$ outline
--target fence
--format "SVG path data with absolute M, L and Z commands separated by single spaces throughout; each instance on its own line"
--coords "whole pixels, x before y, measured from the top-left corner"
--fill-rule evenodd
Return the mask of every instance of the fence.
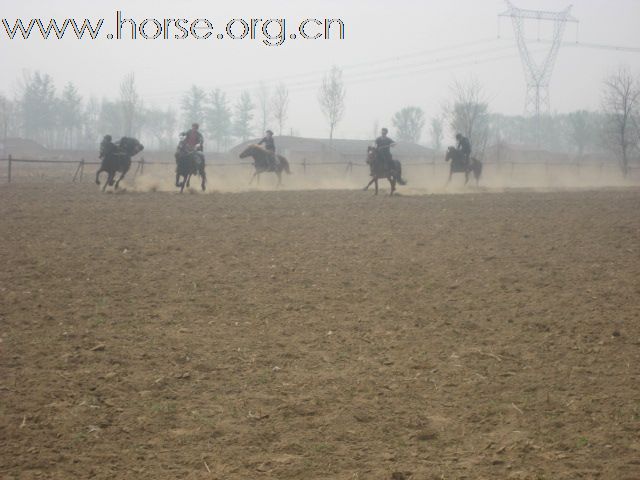
M 483 175 L 484 179 L 500 178 L 503 186 L 510 180 L 522 180 L 531 175 L 533 169 L 550 179 L 561 173 L 578 178 L 584 175 L 594 178 L 607 176 L 611 178 L 618 177 L 622 179 L 620 167 L 612 163 L 562 163 L 540 162 L 485 162 Z M 55 175 L 51 170 L 47 176 L 41 169 L 31 175 L 41 179 L 59 178 L 62 174 L 73 183 L 83 182 L 85 174 L 85 167 L 92 166 L 98 167 L 101 163 L 97 161 L 56 160 L 20 159 L 10 156 L 0 159 L 0 165 L 3 161 L 7 166 L 5 170 L 7 183 L 12 183 L 16 177 L 16 168 L 19 164 L 31 166 L 47 166 L 55 168 Z M 334 176 L 351 176 L 356 170 L 356 175 L 362 174 L 365 178 L 368 174 L 368 167 L 365 162 L 309 162 L 303 160 L 290 163 L 294 173 L 305 175 L 313 175 L 325 169 L 322 173 Z M 441 160 L 414 161 L 400 159 L 407 176 L 444 178 L 448 176 L 449 164 Z M 149 161 L 142 157 L 132 163 L 132 177 L 145 174 L 145 167 L 163 167 L 173 168 L 176 163 L 167 161 Z M 207 164 L 208 173 L 219 169 L 242 168 L 251 168 L 253 162 L 237 162 L 219 162 Z M 628 179 L 636 179 L 636 174 L 640 169 L 640 165 L 630 165 Z M 63 166 L 71 166 L 68 171 L 59 169 Z M 522 182 L 515 182 L 515 186 Z

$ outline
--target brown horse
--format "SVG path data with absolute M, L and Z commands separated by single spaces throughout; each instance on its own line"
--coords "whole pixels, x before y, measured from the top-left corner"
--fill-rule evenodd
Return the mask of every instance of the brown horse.
M 402 167 L 400 161 L 393 159 L 391 168 L 386 161 L 379 155 L 378 148 L 373 146 L 369 146 L 367 152 L 367 163 L 370 168 L 370 175 L 372 179 L 364 188 L 365 192 L 372 184 L 375 184 L 375 195 L 378 195 L 378 180 L 385 178 L 389 180 L 391 187 L 390 195 L 393 195 L 396 189 L 396 182 L 400 185 L 406 185 L 406 181 L 402 179 Z
M 462 153 L 451 145 L 448 149 L 445 157 L 445 161 L 451 160 L 450 171 L 447 182 L 447 186 L 450 183 L 453 173 L 465 173 L 465 186 L 468 182 L 470 173 L 472 172 L 476 181 L 476 186 L 478 185 L 483 166 L 482 162 L 473 157 L 470 158 L 469 164 Z
M 282 185 L 281 178 L 283 170 L 286 174 L 291 174 L 288 161 L 281 155 L 275 155 L 275 159 L 273 153 L 256 144 L 254 144 L 247 147 L 243 152 L 239 154 L 239 158 L 253 157 L 254 163 L 255 171 L 249 183 L 250 185 L 256 176 L 259 185 L 259 174 L 267 172 L 272 172 L 276 174 L 278 179 L 278 186 Z

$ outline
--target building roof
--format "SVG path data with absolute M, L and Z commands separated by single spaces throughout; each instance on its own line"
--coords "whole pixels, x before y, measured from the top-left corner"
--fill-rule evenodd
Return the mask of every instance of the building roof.
M 277 150 L 286 155 L 287 153 L 299 155 L 310 154 L 319 154 L 329 156 L 362 156 L 366 155 L 367 147 L 374 144 L 372 140 L 341 139 L 321 139 L 290 136 L 278 136 L 274 137 Z M 405 142 L 399 142 L 393 148 L 393 155 L 399 157 L 424 157 L 432 155 L 433 150 L 417 144 Z M 229 154 L 232 156 L 236 156 L 249 145 L 259 142 L 259 139 L 254 139 L 242 143 L 230 149 Z

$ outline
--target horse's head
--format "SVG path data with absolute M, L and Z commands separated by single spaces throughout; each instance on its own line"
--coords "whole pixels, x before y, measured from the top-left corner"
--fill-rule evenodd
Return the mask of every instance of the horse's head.
M 451 146 L 449 146 L 446 153 L 445 160 L 446 162 L 455 158 L 455 154 L 456 150 L 455 147 Z
M 255 153 L 256 148 L 259 148 L 259 146 L 254 144 L 250 145 L 244 150 L 239 154 L 239 158 L 243 159 L 250 156 L 253 156 L 253 153 Z
M 373 146 L 368 146 L 367 151 L 367 160 L 366 160 L 368 164 L 371 164 L 376 160 L 378 151 L 377 152 L 377 147 Z
M 120 150 L 129 156 L 133 156 L 137 154 L 142 151 L 144 147 L 137 139 L 129 137 L 122 137 L 118 143 Z

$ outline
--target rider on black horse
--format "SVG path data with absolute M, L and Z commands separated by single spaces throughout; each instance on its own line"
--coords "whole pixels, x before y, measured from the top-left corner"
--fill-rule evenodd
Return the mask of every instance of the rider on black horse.
M 392 153 L 391 155 L 390 147 L 397 145 L 391 138 L 387 136 L 388 132 L 388 128 L 382 128 L 381 132 L 381 136 L 375 139 L 375 143 L 377 148 L 378 158 L 383 161 L 383 163 L 387 169 L 392 170 L 395 168 L 393 162 Z
M 463 155 L 466 165 L 468 166 L 470 165 L 471 145 L 469 139 L 458 132 L 456 135 L 457 144 L 457 148 L 459 152 Z
M 264 144 L 264 149 L 273 154 L 269 156 L 270 166 L 275 168 L 276 164 L 276 151 L 275 144 L 273 136 L 273 132 L 270 130 L 266 130 L 265 137 L 261 139 L 258 145 Z
M 199 123 L 193 123 L 191 129 L 180 134 L 181 140 L 178 145 L 178 147 L 175 155 L 176 163 L 180 160 L 184 158 L 189 154 L 194 151 L 202 152 L 204 139 L 202 134 L 199 131 Z
M 99 157 L 101 160 L 109 157 L 114 154 L 117 150 L 117 146 L 112 142 L 112 135 L 105 135 L 100 145 L 100 152 Z

